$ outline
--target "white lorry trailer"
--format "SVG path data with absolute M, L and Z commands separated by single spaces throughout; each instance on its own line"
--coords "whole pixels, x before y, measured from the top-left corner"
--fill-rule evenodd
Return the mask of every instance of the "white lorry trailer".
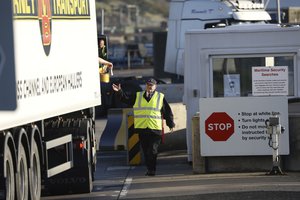
M 95 4 L 94 0 L 63 1 L 59 0 L 15 0 L 11 1 L 1 1 L 1 23 L 6 25 L 1 32 L 0 48 L 1 54 L 0 61 L 1 65 L 0 82 L 8 84 L 1 88 L 1 103 L 4 98 L 3 93 L 10 89 L 16 91 L 16 100 L 11 102 L 12 106 L 6 101 L 0 112 L 0 199 L 12 200 L 17 199 L 40 199 L 42 189 L 48 190 L 55 189 L 63 193 L 63 190 L 72 190 L 76 192 L 90 192 L 92 188 L 92 181 L 96 163 L 96 152 L 94 106 L 101 104 L 100 83 L 98 69 L 98 59 L 97 36 Z M 12 37 L 13 49 L 3 48 L 5 41 Z M 8 70 L 11 77 L 13 71 L 16 83 L 1 81 L 8 77 Z M 11 23 L 13 30 L 13 35 L 5 34 L 6 27 L 9 29 Z M 15 63 L 15 70 L 8 69 L 13 69 L 11 63 Z M 12 53 L 16 58 L 11 60 Z

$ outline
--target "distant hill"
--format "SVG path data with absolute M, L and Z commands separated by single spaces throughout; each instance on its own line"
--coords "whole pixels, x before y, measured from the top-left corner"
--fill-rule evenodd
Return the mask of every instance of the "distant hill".
M 165 18 L 169 17 L 168 16 L 169 2 L 169 0 L 96 0 L 97 8 L 103 8 L 106 10 L 104 11 L 110 12 L 112 7 L 112 5 L 121 5 L 125 4 L 130 5 L 135 5 L 139 6 L 140 10 L 142 15 L 147 15 L 148 13 L 156 15 L 160 15 Z
M 117 32 L 122 32 L 126 29 L 134 28 L 157 27 L 161 26 L 161 24 L 167 21 L 169 9 L 169 0 L 96 0 L 96 5 L 98 20 L 98 26 L 102 21 L 98 19 L 101 18 L 101 9 L 104 9 L 105 29 Z

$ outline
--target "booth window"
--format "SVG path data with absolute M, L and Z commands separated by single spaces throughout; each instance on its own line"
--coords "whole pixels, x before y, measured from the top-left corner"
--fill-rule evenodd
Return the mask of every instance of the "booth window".
M 211 59 L 213 87 L 212 88 L 214 97 L 237 96 L 245 97 L 246 96 L 252 96 L 252 67 L 256 67 L 287 66 L 288 70 L 288 96 L 294 96 L 294 54 L 288 54 L 280 55 L 269 55 L 265 56 L 257 55 L 252 57 L 248 56 L 212 56 Z

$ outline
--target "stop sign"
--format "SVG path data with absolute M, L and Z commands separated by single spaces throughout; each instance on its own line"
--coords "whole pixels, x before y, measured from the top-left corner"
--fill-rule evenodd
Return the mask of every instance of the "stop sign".
M 213 112 L 205 121 L 205 133 L 214 141 L 227 141 L 230 136 L 234 133 L 234 121 L 227 113 L 223 112 Z

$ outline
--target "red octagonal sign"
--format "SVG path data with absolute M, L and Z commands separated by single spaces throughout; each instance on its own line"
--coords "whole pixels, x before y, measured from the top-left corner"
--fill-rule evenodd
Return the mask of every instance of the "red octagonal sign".
M 227 141 L 230 136 L 234 133 L 234 121 L 227 113 L 223 112 L 213 112 L 205 121 L 205 131 L 208 136 L 214 141 Z

